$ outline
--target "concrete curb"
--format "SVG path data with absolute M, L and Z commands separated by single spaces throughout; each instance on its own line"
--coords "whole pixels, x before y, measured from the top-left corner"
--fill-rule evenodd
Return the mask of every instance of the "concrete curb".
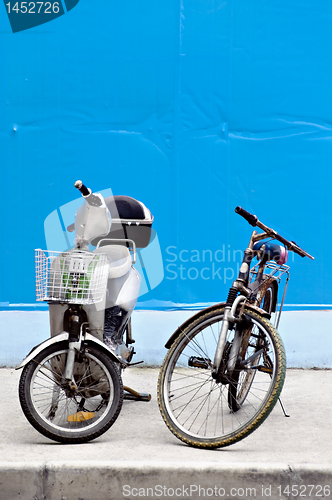
M 280 500 L 282 498 L 331 498 L 332 480 L 332 466 L 315 464 L 294 464 L 278 463 L 265 465 L 240 463 L 220 464 L 213 462 L 192 462 L 128 461 L 124 462 L 110 461 L 49 461 L 31 463 L 9 462 L 0 464 L 0 497 L 4 500 L 19 499 L 24 500 L 118 500 L 124 498 L 132 499 L 146 497 L 154 499 L 159 498 L 193 499 L 212 498 L 247 498 Z

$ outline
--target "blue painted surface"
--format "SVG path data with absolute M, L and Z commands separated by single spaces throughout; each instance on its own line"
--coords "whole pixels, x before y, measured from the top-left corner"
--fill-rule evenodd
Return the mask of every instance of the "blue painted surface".
M 332 339 L 329 326 L 332 320 L 332 311 L 291 311 L 283 313 L 279 329 L 286 349 L 287 367 L 300 368 L 311 368 L 315 367 L 323 369 L 332 368 Z M 49 338 L 49 321 L 47 312 L 29 311 L 0 311 L 0 366 L 16 367 L 30 351 L 32 347 Z M 132 319 L 133 331 L 133 337 L 135 341 L 135 362 L 144 360 L 144 366 L 161 364 L 167 352 L 164 346 L 166 342 L 175 330 L 188 318 L 192 315 L 192 311 L 134 311 Z M 319 341 L 315 341 L 315 335 L 319 331 Z
M 292 277 L 287 298 L 288 304 L 332 304 L 328 262 L 331 245 L 331 220 L 332 88 L 331 84 L 332 4 L 329 0 L 295 0 L 291 2 L 196 0 L 118 2 L 81 0 L 70 12 L 46 24 L 13 34 L 4 6 L 0 10 L 0 157 L 2 190 L 0 303 L 9 304 L 34 304 L 34 248 L 45 248 L 44 221 L 53 212 L 76 197 L 73 183 L 78 177 L 95 190 L 111 188 L 114 193 L 132 196 L 144 202 L 153 214 L 164 261 L 164 281 L 140 298 L 142 307 L 152 301 L 158 306 L 217 302 L 224 300 L 249 237 L 251 227 L 233 211 L 240 204 L 289 239 L 293 239 L 316 257 L 314 262 L 296 256 L 291 264 Z

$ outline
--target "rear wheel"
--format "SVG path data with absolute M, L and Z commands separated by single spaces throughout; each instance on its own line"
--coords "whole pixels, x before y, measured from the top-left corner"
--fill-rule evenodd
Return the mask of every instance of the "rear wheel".
M 265 293 L 260 306 L 262 309 L 270 314 L 271 314 L 273 305 L 274 297 L 275 290 L 273 286 L 272 286 L 268 288 Z
M 74 369 L 74 383 L 71 388 L 62 376 L 66 361 L 69 343 L 64 342 L 49 347 L 40 352 L 34 359 L 24 367 L 20 380 L 19 389 L 19 396 L 22 409 L 27 419 L 40 433 L 53 440 L 65 443 L 82 443 L 96 438 L 108 430 L 115 421 L 121 410 L 123 399 L 123 387 L 121 378 L 115 364 L 109 357 L 94 346 L 87 346 L 84 352 L 76 354 Z
M 230 407 L 234 412 L 240 409 L 248 393 L 256 373 L 256 370 L 241 371 L 239 364 L 236 364 L 234 371 L 231 378 L 232 381 L 229 385 L 228 402 Z M 272 285 L 266 290 L 261 302 L 260 307 L 269 314 L 272 312 L 275 289 Z M 239 349 L 239 359 L 245 359 L 246 354 L 250 337 L 250 331 L 254 326 L 249 324 L 248 327 L 249 330 L 245 331 L 245 327 L 242 325 L 241 345 Z M 260 351 L 262 343 L 261 339 L 257 338 L 255 342 L 255 347 L 256 353 Z M 252 360 L 250 363 L 251 367 L 260 362 L 261 356 L 256 357 L 258 358 Z M 263 360 L 265 365 L 269 364 L 268 358 Z M 254 343 L 250 346 L 253 347 Z
M 257 332 L 257 326 L 250 324 L 246 327 L 244 327 L 241 333 L 241 346 L 239 352 L 238 359 L 233 371 L 230 375 L 231 382 L 229 385 L 228 400 L 229 408 L 234 412 L 240 410 L 249 393 L 251 387 L 259 369 L 271 375 L 273 366 L 268 352 L 268 348 L 266 338 L 262 334 Z M 251 358 L 243 368 L 243 360 Z M 259 367 L 257 370 L 255 366 Z
M 158 400 L 161 413 L 169 429 L 181 440 L 193 446 L 205 448 L 215 448 L 230 445 L 244 438 L 260 426 L 272 410 L 281 392 L 285 376 L 285 354 L 283 345 L 278 333 L 269 322 L 257 313 L 245 308 L 243 321 L 237 323 L 237 329 L 229 330 L 224 347 L 223 361 L 224 365 L 232 366 L 230 355 L 235 336 L 241 339 L 239 354 L 232 372 L 218 382 L 212 375 L 214 356 L 224 315 L 224 307 L 216 307 L 195 319 L 187 325 L 168 351 L 161 369 L 158 382 Z

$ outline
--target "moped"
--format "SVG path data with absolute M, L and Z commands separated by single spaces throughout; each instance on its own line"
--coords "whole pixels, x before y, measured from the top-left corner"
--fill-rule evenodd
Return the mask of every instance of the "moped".
M 141 280 L 141 276 L 134 267 L 136 259 L 136 248 L 148 245 L 153 218 L 150 212 L 141 202 L 127 196 L 115 196 L 104 199 L 100 193 L 92 193 L 80 180 L 74 184 L 85 199 L 75 215 L 75 223 L 68 227 L 68 231 L 75 231 L 75 246 L 67 252 L 36 250 L 36 286 L 37 300 L 49 302 L 50 329 L 51 337 L 34 348 L 17 368 L 23 368 L 19 384 L 19 398 L 23 412 L 33 427 L 48 438 L 65 443 L 83 443 L 99 437 L 111 427 L 120 413 L 124 396 L 124 389 L 121 374 L 123 369 L 130 365 L 134 353 L 130 319 L 138 298 Z M 149 401 L 150 395 L 141 394 L 125 386 L 128 396 Z

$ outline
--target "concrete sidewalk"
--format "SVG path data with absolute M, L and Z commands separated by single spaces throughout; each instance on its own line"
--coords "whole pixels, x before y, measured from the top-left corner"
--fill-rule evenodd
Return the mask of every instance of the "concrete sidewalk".
M 20 408 L 17 391 L 20 370 L 0 369 L 0 389 L 2 408 L 0 415 L 1 431 L 0 500 L 22 499 L 27 500 L 103 500 L 144 497 L 153 498 L 277 498 L 332 498 L 332 432 L 331 425 L 332 403 L 332 370 L 288 370 L 282 398 L 290 418 L 284 418 L 279 403 L 263 425 L 247 438 L 229 447 L 213 451 L 191 448 L 174 437 L 166 427 L 159 413 L 156 394 L 158 369 L 133 367 L 124 371 L 124 384 L 142 392 L 150 392 L 153 399 L 149 402 L 125 401 L 119 418 L 108 432 L 93 442 L 81 445 L 63 445 L 52 442 L 35 431 L 26 420 Z

